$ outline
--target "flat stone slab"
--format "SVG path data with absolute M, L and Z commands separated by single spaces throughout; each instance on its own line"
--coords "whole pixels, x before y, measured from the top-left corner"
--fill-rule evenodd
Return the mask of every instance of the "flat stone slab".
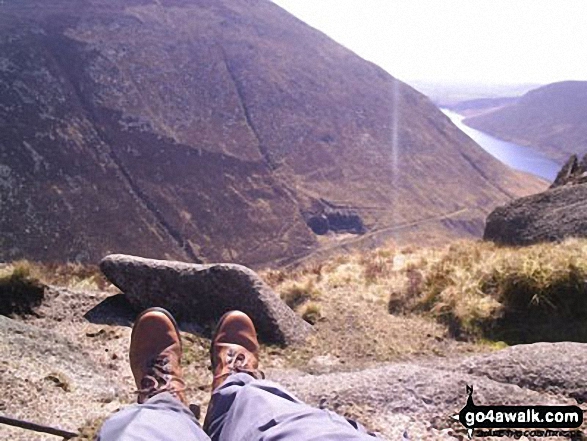
M 363 409 L 363 422 L 379 431 L 389 440 L 401 440 L 405 431 L 409 440 L 467 440 L 464 427 L 450 417 L 463 409 L 467 399 L 466 386 L 473 385 L 475 405 L 578 405 L 585 410 L 587 367 L 587 343 L 562 342 L 557 343 L 538 343 L 514 346 L 491 353 L 450 360 L 437 357 L 409 362 L 389 363 L 362 370 L 313 375 L 294 370 L 266 370 L 267 377 L 289 389 L 305 402 L 315 406 L 321 404 L 333 410 Z
M 220 318 L 222 314 L 230 310 L 241 310 L 252 318 L 261 339 L 269 343 L 290 344 L 301 341 L 311 332 L 312 327 L 297 315 L 279 297 L 255 272 L 245 266 L 234 264 L 193 264 L 174 261 L 157 260 L 119 254 L 107 255 L 100 263 L 100 267 L 105 276 L 125 294 L 133 307 L 139 310 L 157 306 L 167 309 L 179 320 L 207 324 Z
M 0 415 L 11 417 L 50 426 L 72 432 L 78 432 L 78 428 L 86 421 L 97 419 L 118 409 L 134 398 L 130 391 L 130 382 L 121 374 L 121 370 L 115 368 L 88 347 L 61 332 L 56 332 L 2 316 L 0 316 L 0 352 L 2 356 L 0 363 L 0 386 L 2 393 L 0 400 Z M 63 438 L 52 435 L 36 433 L 23 429 L 0 424 L 0 439 L 15 441 L 46 440 L 60 440 Z
M 483 376 L 498 382 L 514 384 L 526 389 L 571 397 L 587 403 L 587 344 L 575 342 L 563 342 L 553 343 L 541 342 L 530 344 L 516 345 L 491 354 L 469 357 L 460 364 L 457 369 L 474 375 Z

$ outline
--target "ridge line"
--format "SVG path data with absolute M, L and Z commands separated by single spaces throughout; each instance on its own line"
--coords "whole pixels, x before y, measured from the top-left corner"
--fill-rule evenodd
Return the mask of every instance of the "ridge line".
M 220 50 L 222 53 L 222 58 L 228 74 L 233 84 L 242 110 L 247 124 L 256 139 L 259 151 L 265 162 L 272 172 L 277 168 L 270 156 L 267 148 L 262 142 L 260 137 L 252 120 L 248 107 L 245 102 L 242 86 L 236 77 L 229 63 L 225 50 L 221 46 Z

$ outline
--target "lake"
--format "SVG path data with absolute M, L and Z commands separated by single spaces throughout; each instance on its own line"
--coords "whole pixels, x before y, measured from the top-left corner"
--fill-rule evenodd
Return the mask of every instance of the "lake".
M 533 174 L 552 182 L 561 168 L 561 165 L 535 151 L 532 147 L 522 146 L 496 138 L 478 130 L 468 127 L 462 122 L 463 116 L 447 109 L 440 109 L 444 114 L 448 116 L 455 125 L 489 153 L 502 162 L 515 169 Z

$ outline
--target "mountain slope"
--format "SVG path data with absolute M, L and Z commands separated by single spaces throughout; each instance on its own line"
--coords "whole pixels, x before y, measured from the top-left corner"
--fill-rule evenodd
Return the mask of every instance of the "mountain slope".
M 470 126 L 489 133 L 497 137 L 523 145 L 535 146 L 562 165 L 572 153 L 582 155 L 587 153 L 587 122 L 585 118 L 587 111 L 587 81 L 565 81 L 544 86 L 529 92 L 515 102 L 489 113 L 469 118 L 463 121 Z
M 1 4 L 0 30 L 0 259 L 27 257 L 43 260 L 96 261 L 108 253 L 121 252 L 146 256 L 211 261 L 236 261 L 254 266 L 285 263 L 308 254 L 335 240 L 332 235 L 320 237 L 308 226 L 324 220 L 331 231 L 384 231 L 465 210 L 469 214 L 463 225 L 456 222 L 441 226 L 458 234 L 481 234 L 484 213 L 513 197 L 538 190 L 542 184 L 507 170 L 464 135 L 425 97 L 266 0 L 117 0 L 53 1 L 25 0 Z

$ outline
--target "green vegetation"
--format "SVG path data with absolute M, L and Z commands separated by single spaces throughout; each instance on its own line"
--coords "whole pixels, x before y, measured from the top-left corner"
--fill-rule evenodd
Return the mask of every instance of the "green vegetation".
M 40 304 L 43 299 L 45 287 L 40 281 L 33 267 L 28 261 L 22 260 L 0 267 L 0 315 L 28 315 L 33 314 L 33 309 Z

